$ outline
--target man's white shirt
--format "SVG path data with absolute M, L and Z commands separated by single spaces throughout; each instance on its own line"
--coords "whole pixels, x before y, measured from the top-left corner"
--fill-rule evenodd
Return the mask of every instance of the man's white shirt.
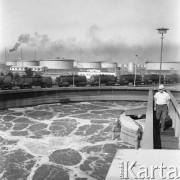
M 162 92 L 158 92 L 154 95 L 155 101 L 156 99 L 156 104 L 160 105 L 167 104 L 167 103 L 170 98 L 169 94 L 164 91 L 165 92 L 160 93 Z

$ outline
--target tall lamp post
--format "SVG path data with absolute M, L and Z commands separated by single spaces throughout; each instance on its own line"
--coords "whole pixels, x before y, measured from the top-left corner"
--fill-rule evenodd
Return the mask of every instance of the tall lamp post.
M 160 65 L 159 78 L 159 84 L 161 84 L 161 76 L 162 72 L 161 74 L 162 68 L 162 61 L 163 47 L 163 40 L 164 36 L 163 35 L 166 34 L 169 29 L 165 28 L 161 28 L 157 29 L 160 35 L 161 34 L 162 35 L 161 38 L 161 48 L 160 61 Z
M 136 86 L 136 77 L 137 71 L 136 73 L 137 69 L 137 63 L 138 55 L 134 55 L 136 56 L 135 65 L 134 69 L 135 67 L 134 71 L 135 69 L 134 80 L 134 86 Z

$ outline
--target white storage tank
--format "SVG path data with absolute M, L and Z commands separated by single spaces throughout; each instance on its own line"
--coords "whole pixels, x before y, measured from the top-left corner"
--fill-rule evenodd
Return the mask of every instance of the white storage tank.
M 180 67 L 180 62 L 178 61 L 163 61 L 162 64 L 162 71 L 164 70 L 168 71 L 169 69 L 169 71 L 176 70 L 174 71 L 179 71 Z M 158 61 L 156 62 L 146 62 L 146 70 L 158 70 L 159 72 L 160 68 L 160 62 Z
M 74 61 L 74 67 L 77 67 L 78 62 L 76 61 Z
M 74 67 L 74 60 L 70 59 L 43 59 L 45 60 L 40 60 L 40 66 L 44 66 L 48 68 L 49 69 L 73 69 Z
M 117 62 L 101 62 L 101 68 L 105 68 L 109 69 L 113 68 L 117 68 Z
M 135 64 L 133 62 L 129 62 L 128 65 L 128 72 L 133 74 L 135 70 Z
M 6 66 L 16 66 L 16 61 L 7 61 L 6 64 Z
M 118 62 L 117 67 L 119 67 L 119 68 L 123 67 L 123 65 L 119 63 Z
M 16 61 L 16 66 L 21 66 L 25 67 L 34 66 L 39 66 L 39 61 L 35 61 L 25 60 L 19 60 L 21 61 Z
M 100 69 L 101 67 L 101 62 L 82 62 L 78 61 L 77 64 L 77 68 L 79 68 L 82 69 L 80 68 L 85 69 Z

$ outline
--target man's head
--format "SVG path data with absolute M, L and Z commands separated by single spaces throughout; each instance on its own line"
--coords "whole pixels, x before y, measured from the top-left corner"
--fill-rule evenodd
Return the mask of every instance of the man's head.
M 164 85 L 162 84 L 160 84 L 158 88 L 159 91 L 162 92 L 164 91 Z

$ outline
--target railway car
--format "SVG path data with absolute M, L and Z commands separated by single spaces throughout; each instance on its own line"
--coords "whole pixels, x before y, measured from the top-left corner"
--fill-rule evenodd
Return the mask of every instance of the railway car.
M 86 76 L 72 75 L 66 75 L 68 76 L 64 75 L 66 76 L 60 76 L 56 78 L 56 84 L 60 87 L 69 87 L 70 85 L 74 85 L 78 87 L 81 86 L 82 86 L 82 87 L 87 85 L 87 81 Z
M 159 75 L 157 74 L 147 74 L 143 76 L 143 83 L 146 84 L 158 84 L 159 82 Z M 161 82 L 164 83 L 164 77 L 162 74 L 161 78 Z
M 43 76 L 41 77 L 33 77 L 33 80 L 32 85 L 35 86 L 41 86 L 43 88 L 47 88 L 45 87 L 50 88 L 53 86 L 53 85 L 51 76 Z
M 167 74 L 169 75 L 165 75 L 164 78 L 164 83 L 169 84 L 180 83 L 180 75 L 178 74 Z
M 142 84 L 143 80 L 142 82 L 142 76 L 140 75 L 136 75 L 136 76 L 135 78 L 135 74 L 127 74 L 125 75 L 120 75 L 118 82 L 120 85 L 125 85 L 134 84 L 134 80 L 135 82 L 135 84 L 138 85 Z
M 2 90 L 7 89 L 12 89 L 13 85 L 13 81 L 12 83 L 13 79 L 12 76 L 8 75 L 4 75 L 6 76 L 0 76 L 0 87 Z
M 113 75 L 93 75 L 92 77 L 91 75 L 89 82 L 91 86 L 97 86 L 103 84 L 107 86 L 114 86 L 116 83 L 117 78 Z
M 43 77 L 32 77 L 22 76 L 17 84 L 17 87 L 18 85 L 21 89 L 30 88 L 33 86 L 41 86 L 39 87 L 44 88 L 48 87 L 48 88 L 52 87 L 52 78 L 49 76 L 45 77 L 41 76 Z

